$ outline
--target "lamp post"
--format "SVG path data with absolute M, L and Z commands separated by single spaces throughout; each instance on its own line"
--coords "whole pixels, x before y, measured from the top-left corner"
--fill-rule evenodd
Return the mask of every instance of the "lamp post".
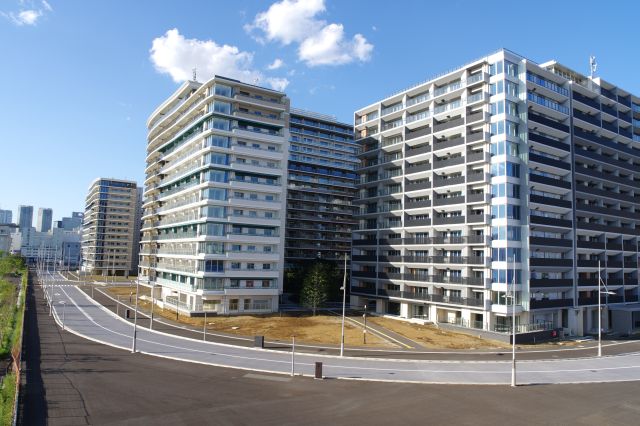
M 151 293 L 152 299 L 151 311 L 150 320 L 150 330 L 154 329 L 153 328 L 154 310 L 154 306 L 155 302 L 154 299 L 155 287 L 155 283 L 156 282 L 152 283 L 152 289 Z
M 205 311 L 203 306 L 204 316 L 203 333 L 203 341 L 206 341 L 206 330 L 207 318 L 207 314 L 206 309 Z
M 513 303 L 512 318 L 512 369 L 511 386 L 514 387 L 516 386 L 516 323 L 515 319 L 516 301 L 515 278 L 515 254 L 514 252 L 513 263 L 512 290 L 512 299 Z
M 341 330 L 341 337 L 340 354 L 341 358 L 344 354 L 344 345 L 345 337 L 344 339 L 345 334 L 344 330 L 345 322 L 346 300 L 346 295 L 347 273 L 347 261 L 349 255 L 345 254 L 344 265 L 343 287 L 342 285 L 343 294 L 342 319 Z
M 615 293 L 608 290 L 601 277 L 601 272 L 600 261 L 598 261 L 598 357 L 602 357 L 602 315 L 601 296 L 603 293 L 607 297 L 607 301 L 604 306 L 608 305 L 608 295 Z M 606 287 L 604 292 L 601 290 L 601 286 Z
M 367 326 L 366 320 L 367 306 L 365 303 L 364 307 L 363 320 L 364 320 L 363 339 L 363 344 L 367 345 L 366 344 L 366 340 Z
M 65 301 L 60 301 L 60 303 L 62 306 L 63 307 L 62 312 L 62 329 L 64 332 L 65 328 L 65 308 L 66 304 Z
M 139 278 L 137 279 L 136 292 L 135 310 L 134 313 L 134 322 L 132 348 L 132 353 L 136 353 L 136 346 L 137 328 L 137 324 L 138 304 L 139 282 Z

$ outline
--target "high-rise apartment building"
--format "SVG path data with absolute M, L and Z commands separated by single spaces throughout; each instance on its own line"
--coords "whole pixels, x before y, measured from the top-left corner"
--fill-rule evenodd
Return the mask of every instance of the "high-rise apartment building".
M 48 208 L 42 208 L 42 207 L 38 209 L 38 215 L 37 219 L 36 228 L 37 232 L 49 232 L 52 227 L 52 220 L 53 218 L 52 209 Z
M 126 276 L 136 273 L 138 260 L 134 255 L 140 240 L 139 232 L 134 231 L 139 228 L 136 223 L 140 209 L 137 186 L 135 182 L 108 178 L 98 178 L 90 185 L 88 194 L 85 201 L 85 206 L 82 240 L 83 270 L 95 275 L 115 275 Z
M 18 209 L 18 225 L 20 229 L 24 229 L 29 228 L 33 226 L 33 206 L 20 205 Z
M 290 138 L 288 172 L 285 266 L 289 268 L 295 268 L 307 261 L 318 259 L 335 261 L 343 259 L 351 250 L 351 236 L 355 223 L 353 216 L 353 200 L 355 196 L 357 175 L 356 170 L 359 163 L 357 145 L 353 139 L 353 127 L 337 121 L 334 117 L 307 111 L 292 109 L 290 117 Z M 343 262 L 338 262 L 339 267 L 343 266 Z
M 269 312 L 277 310 L 279 295 L 282 291 L 286 189 L 286 176 L 288 141 L 289 99 L 283 93 L 217 76 L 205 83 L 187 81 L 153 112 L 148 122 L 147 164 L 145 186 L 140 271 L 140 276 L 158 288 L 155 295 L 163 305 L 189 313 L 207 311 L 220 313 Z
M 0 224 L 8 224 L 12 223 L 12 211 L 10 210 L 1 210 L 0 208 Z
M 359 193 L 359 228 L 353 242 L 352 302 L 374 306 L 377 312 L 499 332 L 508 331 L 514 314 L 520 332 L 557 327 L 578 335 L 597 331 L 599 274 L 603 283 L 604 328 L 617 326 L 612 310 L 629 310 L 638 299 L 638 238 L 640 234 L 640 99 L 604 79 L 587 77 L 554 61 L 538 64 L 505 49 L 413 87 L 355 112 L 356 137 L 362 148 Z

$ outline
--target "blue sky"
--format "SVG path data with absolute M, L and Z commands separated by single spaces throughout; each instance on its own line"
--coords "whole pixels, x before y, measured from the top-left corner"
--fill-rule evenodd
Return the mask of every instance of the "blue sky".
M 261 1 L 162 1 L 0 0 L 0 125 L 0 208 L 15 210 L 20 203 L 54 208 L 54 219 L 82 210 L 88 184 L 98 176 L 144 180 L 146 134 L 145 121 L 156 106 L 172 93 L 195 64 L 201 81 L 214 72 L 285 89 L 295 107 L 331 114 L 351 123 L 353 111 L 414 83 L 504 47 L 540 63 L 552 58 L 587 74 L 589 54 L 597 55 L 598 75 L 636 94 L 640 94 L 637 20 L 640 15 L 640 3 L 629 1 L 588 2 L 416 1 L 305 0 Z

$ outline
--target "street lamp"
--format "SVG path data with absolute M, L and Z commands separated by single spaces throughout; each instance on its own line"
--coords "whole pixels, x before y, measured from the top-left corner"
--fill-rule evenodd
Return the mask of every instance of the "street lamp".
M 615 292 L 608 291 L 607 287 L 602 280 L 601 277 L 600 261 L 598 261 L 598 357 L 602 357 L 602 313 L 601 298 L 601 294 L 609 295 L 610 294 L 615 294 Z M 601 290 L 601 286 L 606 287 L 604 292 Z
M 65 308 L 66 304 L 65 301 L 60 301 L 60 303 L 62 306 L 63 307 L 62 312 L 62 329 L 64 332 L 65 328 Z
M 363 339 L 363 344 L 367 345 L 366 344 L 366 340 L 367 326 L 366 320 L 367 306 L 365 303 L 364 307 L 363 320 L 364 320 Z
M 133 330 L 132 349 L 132 353 L 136 353 L 136 348 L 137 326 L 137 321 L 138 307 L 139 285 L 139 278 L 137 279 L 136 294 L 135 306 L 134 317 L 134 326 Z
M 347 273 L 347 263 L 348 255 L 345 253 L 344 266 L 343 284 L 342 288 L 343 294 L 342 319 L 341 330 L 341 337 L 340 354 L 341 358 L 344 354 L 344 345 L 345 337 L 344 339 L 345 334 L 344 330 L 345 322 L 346 300 L 346 295 Z
M 151 311 L 150 320 L 150 330 L 154 329 L 153 328 L 154 310 L 154 304 L 155 304 L 154 300 L 155 286 L 155 282 L 153 282 L 152 285 L 152 289 L 151 293 L 152 299 Z

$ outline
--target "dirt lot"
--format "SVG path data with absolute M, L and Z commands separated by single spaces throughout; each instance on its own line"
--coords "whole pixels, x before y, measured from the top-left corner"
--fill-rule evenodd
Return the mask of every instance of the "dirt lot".
M 291 336 L 296 335 L 296 342 L 315 344 L 328 344 L 339 345 L 341 333 L 341 317 L 322 315 L 284 316 L 272 315 L 212 316 L 207 318 L 207 330 L 245 336 L 263 335 L 267 340 L 291 342 Z M 345 326 L 345 344 L 349 346 L 363 346 L 363 335 L 362 328 L 347 322 Z M 395 348 L 395 345 L 368 332 L 366 347 Z M 114 297 L 120 296 L 121 300 L 126 301 L 132 290 L 135 298 L 135 285 L 132 289 L 125 287 L 113 287 L 106 290 Z M 178 321 L 203 328 L 204 317 L 191 317 L 180 315 Z M 160 309 L 156 306 L 153 310 L 155 314 L 173 320 L 177 318 L 174 310 Z M 139 306 L 146 311 L 150 310 L 150 301 L 140 300 Z M 149 296 L 150 292 L 148 288 L 140 287 L 140 294 Z
M 505 348 L 510 346 L 506 344 L 498 341 L 487 340 L 461 333 L 456 333 L 440 329 L 433 325 L 422 325 L 410 323 L 389 318 L 375 317 L 371 317 L 367 320 L 393 331 L 410 339 L 429 349 L 486 349 Z

